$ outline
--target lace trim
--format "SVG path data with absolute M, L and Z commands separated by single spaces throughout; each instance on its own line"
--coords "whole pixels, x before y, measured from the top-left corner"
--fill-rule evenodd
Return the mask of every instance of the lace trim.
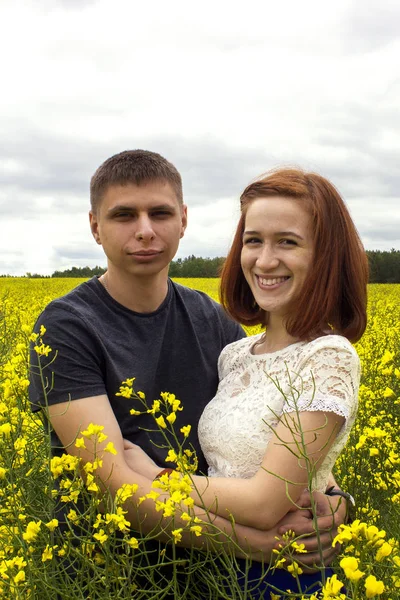
M 315 489 L 324 490 L 329 474 L 338 455 L 345 444 L 356 415 L 360 368 L 358 356 L 349 342 L 341 336 L 329 335 L 310 342 L 299 342 L 273 354 L 253 355 L 251 349 L 255 342 L 262 334 L 253 337 L 245 338 L 226 347 L 221 354 L 219 362 L 220 383 L 215 398 L 207 405 L 199 422 L 199 439 L 208 464 L 210 476 L 239 477 L 247 478 L 253 476 L 261 465 L 268 443 L 273 435 L 271 428 L 277 425 L 279 417 L 284 413 L 293 412 L 296 400 L 298 410 L 333 412 L 345 418 L 345 422 L 316 476 Z

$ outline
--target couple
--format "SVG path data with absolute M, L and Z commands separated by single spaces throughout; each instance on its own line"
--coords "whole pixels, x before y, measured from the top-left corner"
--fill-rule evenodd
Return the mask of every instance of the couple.
M 329 472 L 347 437 L 356 412 L 360 363 L 349 341 L 359 340 L 365 328 L 367 267 L 365 254 L 346 207 L 333 186 L 320 176 L 293 170 L 279 170 L 248 186 L 241 196 L 242 215 L 222 274 L 221 297 L 228 315 L 206 295 L 169 281 L 168 268 L 186 228 L 187 210 L 183 202 L 181 177 L 175 167 L 158 154 L 140 150 L 122 152 L 105 161 L 92 177 L 90 223 L 93 236 L 105 251 L 108 268 L 106 274 L 81 285 L 64 297 L 53 301 L 40 316 L 34 328 L 47 327 L 46 342 L 57 351 L 53 387 L 47 397 L 55 453 L 79 452 L 71 442 L 90 422 L 102 424 L 118 455 L 105 454 L 100 475 L 113 493 L 124 483 L 138 483 L 140 497 L 151 491 L 152 481 L 166 465 L 161 439 L 145 430 L 154 428 L 152 415 L 131 416 L 129 401 L 116 395 L 123 380 L 136 376 L 135 387 L 154 400 L 165 389 L 182 400 L 185 412 L 179 413 L 175 427 L 192 424 L 189 440 L 199 456 L 199 472 L 211 476 L 193 478 L 202 498 L 194 496 L 199 516 L 204 517 L 204 505 L 216 514 L 212 522 L 228 535 L 233 534 L 229 513 L 235 517 L 235 537 L 245 556 L 268 561 L 280 532 L 291 527 L 297 534 L 312 534 L 313 524 L 306 511 L 290 511 L 307 483 L 306 473 L 296 457 L 281 445 L 270 443 L 272 425 L 276 434 L 288 440 L 288 430 L 281 415 L 293 416 L 294 406 L 286 401 L 273 380 L 277 380 L 290 395 L 289 374 L 295 387 L 303 386 L 299 416 L 309 453 L 317 467 L 315 489 L 323 491 L 334 482 Z M 150 500 L 127 513 L 133 527 L 152 530 L 161 519 Z M 318 519 L 320 530 L 336 526 L 343 517 L 343 502 L 336 513 L 337 499 L 319 495 L 323 516 Z M 308 553 L 300 558 L 309 567 L 320 561 L 317 538 L 313 535 L 304 541 Z M 31 399 L 34 411 L 46 405 L 39 378 L 32 374 Z M 267 324 L 266 333 L 248 339 L 234 320 L 243 324 Z M 330 532 L 322 533 L 323 555 L 328 562 L 332 555 Z M 186 532 L 181 544 L 201 547 L 205 540 Z M 151 460 L 133 446 L 124 450 L 124 439 L 141 447 Z M 304 588 L 320 576 L 303 574 Z M 160 538 L 167 540 L 169 524 L 164 521 Z M 90 447 L 79 454 L 91 461 Z M 32 353 L 32 366 L 38 359 Z

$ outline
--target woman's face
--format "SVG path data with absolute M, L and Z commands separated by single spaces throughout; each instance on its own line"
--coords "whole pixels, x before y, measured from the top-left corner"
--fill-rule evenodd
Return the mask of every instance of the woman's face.
M 304 202 L 279 196 L 257 198 L 251 202 L 246 212 L 241 259 L 242 270 L 258 306 L 269 313 L 284 317 L 287 313 L 289 304 L 299 295 L 312 264 L 314 247 L 312 231 L 312 220 Z

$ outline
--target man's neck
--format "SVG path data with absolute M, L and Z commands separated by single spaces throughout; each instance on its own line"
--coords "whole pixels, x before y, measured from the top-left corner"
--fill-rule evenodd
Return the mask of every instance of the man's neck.
M 109 268 L 105 275 L 100 279 L 109 294 L 120 304 L 133 311 L 141 313 L 150 313 L 156 311 L 165 299 L 168 291 L 168 270 L 148 277 L 130 277 L 125 274 L 121 274 Z

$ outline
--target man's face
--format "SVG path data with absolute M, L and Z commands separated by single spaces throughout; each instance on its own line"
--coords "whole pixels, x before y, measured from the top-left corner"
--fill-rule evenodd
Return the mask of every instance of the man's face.
M 169 264 L 175 255 L 179 244 L 179 240 L 183 237 L 187 222 L 186 206 L 179 203 L 170 184 L 162 182 L 151 182 L 140 186 L 134 184 L 110 186 L 105 193 L 96 213 L 89 212 L 92 233 L 97 243 L 102 245 L 108 260 L 108 269 L 117 271 L 122 275 L 134 275 L 140 277 L 151 277 L 157 275 L 163 271 L 167 273 Z

